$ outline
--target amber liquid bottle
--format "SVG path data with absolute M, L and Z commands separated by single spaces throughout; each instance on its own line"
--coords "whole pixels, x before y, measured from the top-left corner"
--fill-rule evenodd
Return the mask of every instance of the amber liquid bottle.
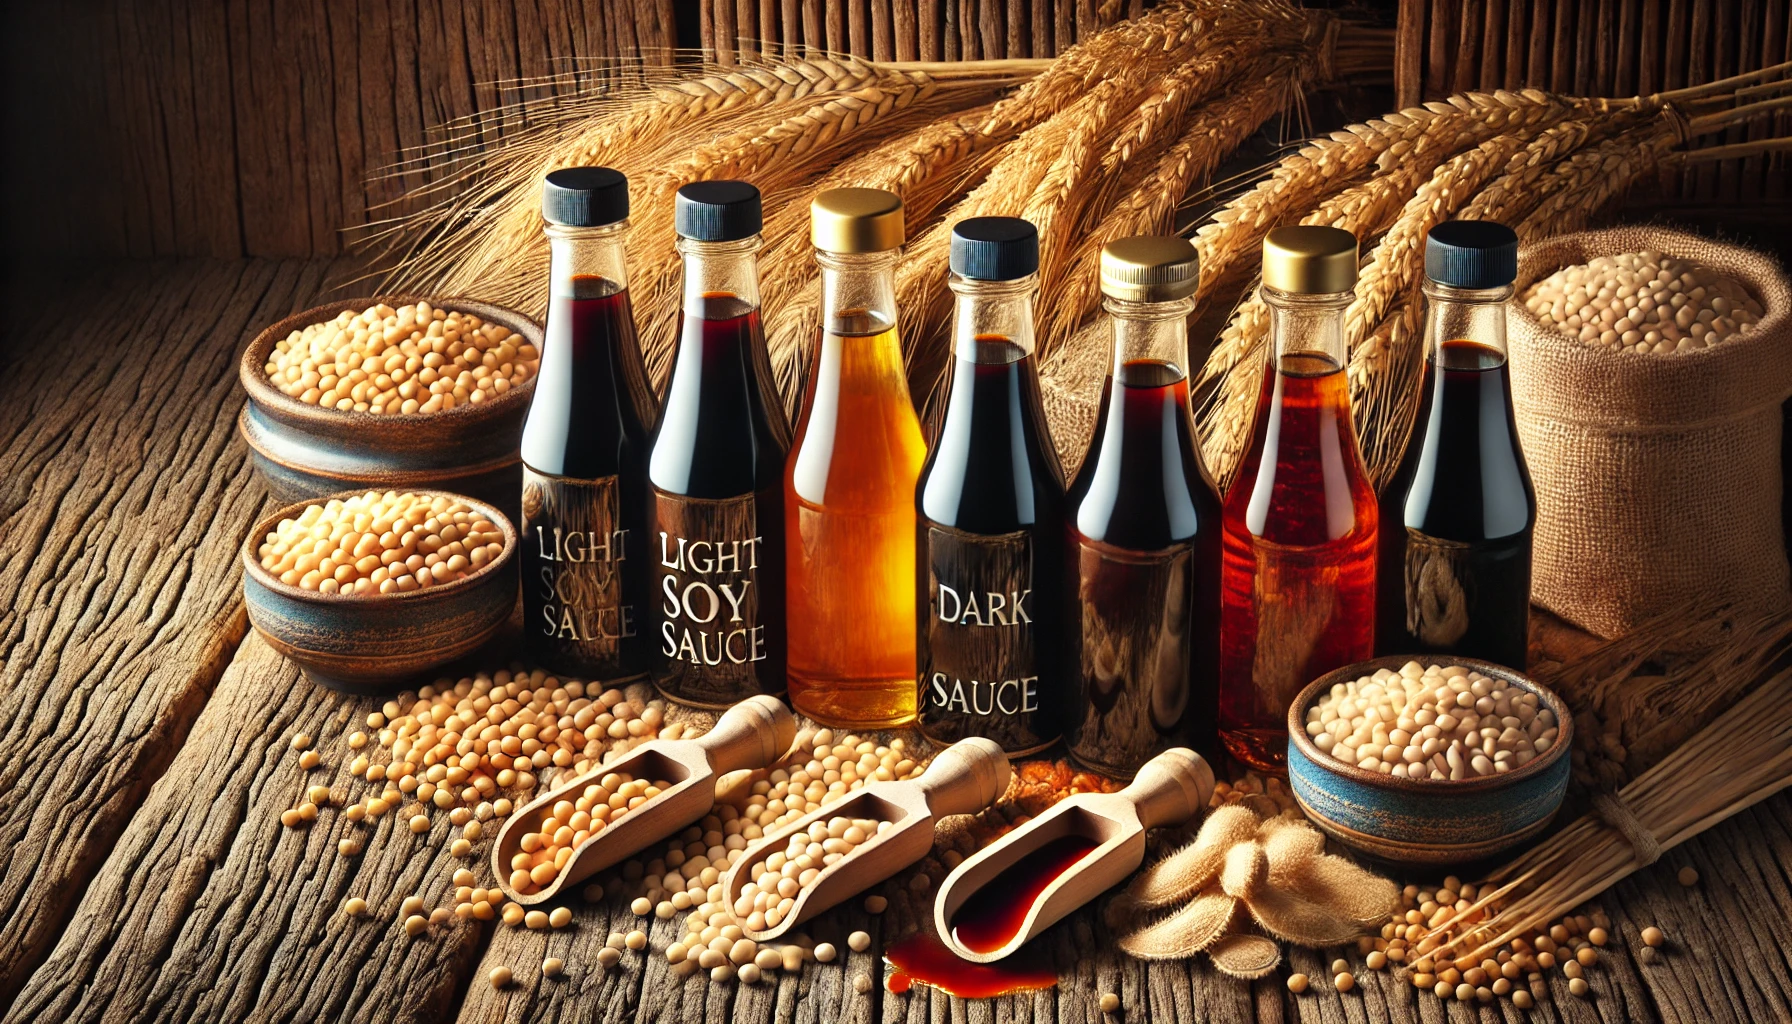
M 812 204 L 812 233 L 822 274 L 822 332 L 813 358 L 785 480 L 788 698 L 798 711 L 826 725 L 862 729 L 894 727 L 915 718 L 915 485 L 926 451 L 909 391 L 897 331 L 894 272 L 903 239 L 902 202 L 892 193 L 869 189 L 839 189 L 821 193 Z
M 1060 738 L 1069 709 L 1060 625 L 1065 495 L 1062 472 L 1047 429 L 1034 359 L 1033 298 L 1037 288 L 1038 236 L 1031 223 L 1015 218 L 972 218 L 954 225 L 952 243 L 955 359 L 945 412 L 916 491 L 918 521 L 916 582 L 917 666 L 921 731 L 936 742 L 949 743 L 973 735 L 993 739 L 1013 756 L 1037 751 Z
M 1224 503 L 1221 624 L 1220 735 L 1229 753 L 1261 771 L 1285 769 L 1288 706 L 1301 689 L 1324 673 L 1371 656 L 1374 646 L 1377 521 L 1375 495 L 1355 437 L 1346 380 L 1342 322 L 1355 280 L 1356 244 L 1349 232 L 1323 227 L 1295 227 L 1273 230 L 1265 241 L 1263 297 L 1270 306 L 1273 359 L 1266 367 L 1250 444 Z
M 707 180 L 679 189 L 675 216 L 684 273 L 680 336 L 664 403 L 652 443 L 649 470 L 655 517 L 650 545 L 655 574 L 654 608 L 657 685 L 669 698 L 693 706 L 721 709 L 752 695 L 785 691 L 784 470 L 790 431 L 774 385 L 760 321 L 756 252 L 760 244 L 761 212 L 759 190 L 744 182 Z
M 1418 414 L 1403 459 L 1382 494 L 1377 645 L 1383 653 L 1451 655 L 1484 659 L 1522 670 L 1526 664 L 1535 496 L 1516 428 L 1506 357 L 1505 303 L 1513 295 L 1518 238 L 1508 227 L 1491 222 L 1451 221 L 1434 228 L 1427 242 L 1427 355 Z
M 648 440 L 653 421 L 653 407 L 629 303 L 623 233 L 628 212 L 625 178 L 608 168 L 566 168 L 548 174 L 542 203 L 551 250 L 550 302 L 541 365 L 520 446 L 524 470 L 521 534 L 525 643 L 535 660 L 554 671 L 605 682 L 638 677 L 647 670 L 650 651 L 644 627 L 651 571 L 647 554 L 648 498 L 646 490 Z
M 1099 417 L 1087 455 L 1069 490 L 1066 636 L 1076 698 L 1067 733 L 1069 753 L 1078 763 L 1109 776 L 1130 777 L 1149 759 L 1172 745 L 1193 745 L 1216 753 L 1221 504 L 1198 449 L 1188 390 L 1187 317 L 1191 314 L 1199 267 L 1192 244 L 1180 238 L 1142 237 L 1108 244 L 1102 254 L 1102 286 L 1114 333 L 1112 370 L 1103 387 Z

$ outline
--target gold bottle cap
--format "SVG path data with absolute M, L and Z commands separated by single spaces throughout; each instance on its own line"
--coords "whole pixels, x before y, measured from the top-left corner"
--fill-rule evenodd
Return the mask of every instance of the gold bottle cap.
M 869 188 L 841 188 L 820 192 L 811 203 L 812 241 L 816 248 L 833 253 L 858 253 L 881 252 L 900 248 L 905 240 L 904 216 L 901 198 L 892 192 Z
M 1185 298 L 1196 291 L 1199 280 L 1199 259 L 1194 245 L 1186 239 L 1172 236 L 1138 236 L 1111 242 L 1103 246 L 1100 256 L 1100 285 L 1103 294 L 1111 298 L 1136 302 L 1163 302 Z
M 1281 291 L 1302 294 L 1328 294 L 1349 291 L 1354 287 L 1357 275 L 1357 240 L 1351 233 L 1334 227 L 1302 225 L 1277 228 L 1268 233 L 1263 245 L 1262 274 L 1264 284 Z

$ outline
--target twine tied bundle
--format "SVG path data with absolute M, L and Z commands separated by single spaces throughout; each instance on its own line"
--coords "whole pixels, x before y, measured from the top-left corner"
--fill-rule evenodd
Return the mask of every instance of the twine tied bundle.
M 1221 971 L 1245 979 L 1261 978 L 1279 965 L 1282 956 L 1276 938 L 1311 947 L 1335 946 L 1352 940 L 1370 926 L 1380 924 L 1399 900 L 1397 886 L 1344 858 L 1324 853 L 1325 837 L 1304 820 L 1277 815 L 1265 818 L 1241 803 L 1214 809 L 1192 842 L 1143 871 L 1107 908 L 1108 925 L 1120 934 L 1119 947 L 1140 959 L 1177 959 L 1206 951 Z M 1252 923 L 1268 935 L 1249 929 Z

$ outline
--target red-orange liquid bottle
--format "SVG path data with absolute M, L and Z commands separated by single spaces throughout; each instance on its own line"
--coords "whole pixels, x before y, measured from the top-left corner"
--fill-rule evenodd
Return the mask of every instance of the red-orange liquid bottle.
M 1374 645 L 1377 525 L 1377 501 L 1355 437 L 1344 365 L 1342 319 L 1355 278 L 1356 248 L 1353 236 L 1334 228 L 1279 228 L 1266 239 L 1263 296 L 1271 307 L 1274 357 L 1266 368 L 1250 444 L 1224 504 L 1221 607 L 1220 736 L 1231 755 L 1258 769 L 1282 771 L 1286 755 L 1286 717 L 1289 703 L 1309 682 L 1328 671 L 1372 656 Z

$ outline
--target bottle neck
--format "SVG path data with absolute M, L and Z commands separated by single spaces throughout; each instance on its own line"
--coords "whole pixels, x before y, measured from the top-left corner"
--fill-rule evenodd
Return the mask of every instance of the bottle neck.
M 1515 293 L 1512 285 L 1486 289 L 1463 289 L 1440 284 L 1427 279 L 1422 286 L 1427 302 L 1426 325 L 1426 349 L 1429 357 L 1438 361 L 1442 345 L 1456 341 L 1468 341 L 1492 350 L 1503 360 L 1507 356 L 1506 303 Z
M 1037 275 L 1001 282 L 971 280 L 954 274 L 950 278 L 950 286 L 955 295 L 954 326 L 954 347 L 958 358 L 967 362 L 988 363 L 1016 362 L 1034 353 L 1033 302 L 1037 287 Z
M 687 316 L 703 317 L 715 299 L 734 299 L 730 306 L 739 306 L 738 314 L 760 306 L 757 252 L 762 245 L 760 235 L 745 239 L 717 242 L 680 238 L 677 245 L 683 260 L 683 308 Z
M 626 290 L 628 284 L 625 239 L 627 221 L 596 227 L 571 227 L 552 224 L 546 225 L 545 232 L 550 241 L 550 285 L 552 297 L 560 298 L 596 298 Z
M 1177 377 L 1186 377 L 1188 352 L 1187 320 L 1194 308 L 1194 298 L 1157 302 L 1138 302 L 1109 297 L 1104 299 L 1104 308 L 1109 314 L 1113 330 L 1113 353 L 1112 374 L 1117 380 L 1123 376 L 1123 368 L 1130 363 L 1148 362 L 1166 365 L 1174 370 Z
M 1353 298 L 1352 291 L 1313 294 L 1286 292 L 1265 285 L 1259 290 L 1270 310 L 1270 326 L 1278 367 L 1287 368 L 1292 363 L 1311 365 L 1315 362 L 1329 363 L 1332 369 L 1342 369 L 1346 359 L 1343 325 L 1344 314 Z
M 839 336 L 863 336 L 880 334 L 894 329 L 897 323 L 894 274 L 901 250 L 866 253 L 834 253 L 817 250 L 816 258 L 822 272 L 822 320 L 824 332 Z

